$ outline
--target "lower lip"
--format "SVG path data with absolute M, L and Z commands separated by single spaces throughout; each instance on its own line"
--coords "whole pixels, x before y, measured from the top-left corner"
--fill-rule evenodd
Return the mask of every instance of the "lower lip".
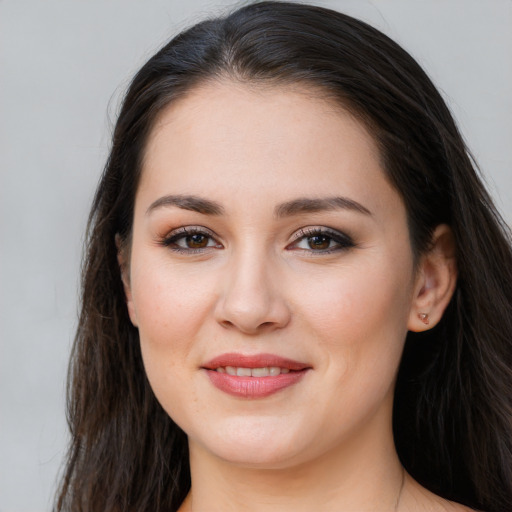
M 224 373 L 220 373 L 214 370 L 206 370 L 212 384 L 220 390 L 226 393 L 236 397 L 251 399 L 263 398 L 269 396 L 293 385 L 299 382 L 304 376 L 307 370 L 295 371 L 270 377 L 247 377 L 235 376 Z

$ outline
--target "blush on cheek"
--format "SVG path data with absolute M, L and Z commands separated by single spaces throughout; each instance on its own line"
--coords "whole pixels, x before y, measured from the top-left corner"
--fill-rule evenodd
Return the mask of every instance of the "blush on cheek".
M 175 343 L 170 340 L 164 343 L 161 339 L 156 340 L 147 338 L 142 335 L 140 340 L 142 357 L 145 371 L 152 389 L 161 405 L 167 410 L 168 406 L 168 402 L 173 404 L 173 397 L 176 389 L 180 389 L 180 374 L 184 369 L 175 351 L 180 349 L 183 344 L 179 340 Z

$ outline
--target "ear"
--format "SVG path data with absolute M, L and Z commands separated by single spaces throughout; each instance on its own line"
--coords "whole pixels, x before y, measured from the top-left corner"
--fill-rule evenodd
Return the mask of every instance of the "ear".
M 134 306 L 130 284 L 129 265 L 129 260 L 126 247 L 120 235 L 116 233 L 115 238 L 115 242 L 117 250 L 117 258 L 120 270 L 121 279 L 123 284 L 126 302 L 129 315 L 131 321 L 134 326 L 138 327 L 136 311 Z
M 434 230 L 430 249 L 422 256 L 419 263 L 408 325 L 409 331 L 420 332 L 430 329 L 439 322 L 455 290 L 457 278 L 456 251 L 452 230 L 448 225 L 442 224 Z

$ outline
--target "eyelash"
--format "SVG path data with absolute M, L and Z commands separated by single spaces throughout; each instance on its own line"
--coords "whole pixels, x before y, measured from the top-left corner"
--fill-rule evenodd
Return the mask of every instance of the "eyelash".
M 182 227 L 172 232 L 165 238 L 161 241 L 161 245 L 170 249 L 178 253 L 191 254 L 204 253 L 204 251 L 214 248 L 222 248 L 222 245 L 216 242 L 214 237 L 213 234 L 204 228 L 196 227 Z M 177 242 L 194 236 L 199 235 L 208 239 L 208 244 L 210 241 L 215 241 L 215 245 L 208 245 L 204 247 L 197 248 L 187 247 L 180 247 Z
M 310 227 L 301 229 L 294 234 L 294 241 L 285 248 L 288 250 L 300 250 L 312 254 L 321 255 L 330 254 L 335 252 L 347 250 L 355 246 L 352 240 L 348 235 L 332 229 L 323 227 Z M 212 233 L 201 227 L 181 227 L 171 233 L 160 242 L 164 247 L 168 247 L 173 251 L 184 254 L 194 254 L 203 253 L 207 250 L 222 248 L 222 245 L 216 241 Z M 330 245 L 332 241 L 336 244 L 335 247 L 329 247 L 317 250 L 310 247 L 309 249 L 297 247 L 301 241 L 315 238 L 316 237 L 321 238 Z M 203 247 L 182 247 L 178 245 L 179 241 L 184 239 L 187 244 L 186 239 L 196 235 L 207 238 L 207 245 Z M 212 240 L 215 244 L 209 245 Z
M 295 240 L 287 248 L 290 250 L 302 250 L 311 254 L 312 255 L 321 255 L 330 254 L 335 252 L 347 250 L 355 246 L 355 244 L 349 236 L 339 231 L 323 227 L 307 227 L 299 230 L 294 236 Z M 304 240 L 312 239 L 318 237 L 328 241 L 328 243 L 334 242 L 337 246 L 333 247 L 329 247 L 325 249 L 316 250 L 310 247 L 309 249 L 301 248 L 297 247 L 298 243 Z

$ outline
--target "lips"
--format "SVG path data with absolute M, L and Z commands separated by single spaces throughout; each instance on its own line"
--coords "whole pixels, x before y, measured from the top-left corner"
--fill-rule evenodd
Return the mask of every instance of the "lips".
M 299 382 L 311 367 L 310 365 L 297 361 L 270 354 L 261 354 L 249 356 L 235 353 L 229 353 L 218 356 L 207 363 L 202 367 L 206 372 L 212 384 L 220 390 L 233 396 L 249 399 L 263 398 L 289 387 Z

